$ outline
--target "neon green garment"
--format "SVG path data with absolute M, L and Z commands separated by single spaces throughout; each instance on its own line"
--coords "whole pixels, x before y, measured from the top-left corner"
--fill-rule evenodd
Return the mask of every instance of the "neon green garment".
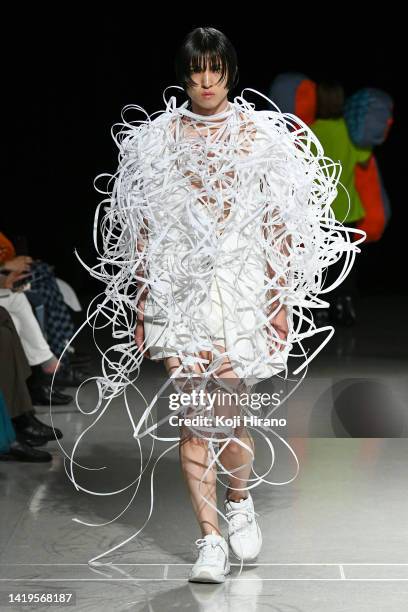
M 356 164 L 360 162 L 365 162 L 370 156 L 373 150 L 356 147 L 351 140 L 348 132 L 347 125 L 343 117 L 334 119 L 317 119 L 314 123 L 309 126 L 313 131 L 321 143 L 323 147 L 325 155 L 336 162 L 340 161 L 342 166 L 342 170 L 339 181 L 347 190 L 350 197 L 350 210 L 348 213 L 348 198 L 346 192 L 340 184 L 337 185 L 338 194 L 332 204 L 333 211 L 337 220 L 349 223 L 359 220 L 365 216 L 365 211 L 362 203 L 354 183 L 354 172 Z

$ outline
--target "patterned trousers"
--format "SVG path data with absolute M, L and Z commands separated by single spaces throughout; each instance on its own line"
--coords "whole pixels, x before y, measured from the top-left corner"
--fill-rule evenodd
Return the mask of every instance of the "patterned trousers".
M 40 295 L 45 308 L 45 335 L 52 351 L 56 357 L 60 357 L 67 343 L 74 334 L 74 325 L 68 307 L 65 303 L 61 292 L 59 288 L 52 268 L 45 262 L 33 262 L 31 269 L 32 276 L 30 281 L 32 291 Z M 29 299 L 29 291 L 27 296 Z

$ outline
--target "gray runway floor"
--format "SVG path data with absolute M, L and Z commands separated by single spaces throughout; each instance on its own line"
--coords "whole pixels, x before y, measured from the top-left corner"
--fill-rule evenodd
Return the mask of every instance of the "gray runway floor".
M 351 329 L 337 329 L 335 335 L 310 368 L 306 380 L 278 414 L 287 418 L 287 428 L 281 434 L 295 452 L 301 468 L 295 480 L 283 486 L 261 485 L 252 492 L 265 542 L 257 563 L 247 564 L 239 576 L 239 563 L 234 561 L 229 579 L 222 585 L 190 584 L 186 579 L 196 554 L 194 542 L 200 535 L 179 466 L 177 446 L 160 461 L 155 471 L 153 515 L 140 535 L 101 561 L 110 562 L 110 566 L 90 567 L 87 561 L 135 534 L 148 517 L 150 501 L 150 474 L 143 479 L 135 501 L 119 519 L 112 523 L 93 527 L 73 522 L 73 518 L 98 525 L 108 523 L 123 510 L 132 497 L 133 487 L 116 496 L 92 495 L 76 490 L 64 471 L 64 456 L 56 441 L 46 447 L 54 456 L 49 464 L 0 463 L 1 511 L 0 534 L 0 609 L 57 609 L 53 607 L 6 606 L 7 592 L 73 592 L 75 602 L 67 609 L 84 610 L 143 610 L 256 611 L 406 611 L 408 607 L 408 498 L 406 480 L 408 458 L 407 429 L 407 333 L 401 334 L 407 305 L 402 298 L 374 298 L 361 299 L 359 322 Z M 82 486 L 102 493 L 123 488 L 138 477 L 139 455 L 127 413 L 117 399 L 80 444 L 74 457 L 81 465 L 96 470 L 75 468 L 76 479 Z M 69 456 L 76 440 L 92 421 L 73 405 L 53 408 L 54 424 L 65 433 L 61 443 Z M 289 480 L 296 472 L 296 462 L 286 446 L 276 440 L 277 461 L 270 480 Z M 145 363 L 139 385 L 147 392 L 155 388 L 163 374 L 162 364 Z M 259 470 L 269 463 L 269 453 L 259 438 L 256 459 Z M 95 389 L 84 389 L 82 407 L 90 409 L 95 399 Z M 47 407 L 37 407 L 37 414 L 44 422 L 51 423 Z M 157 442 L 153 455 L 158 456 L 172 442 Z M 279 387 L 279 380 L 262 382 L 262 391 Z M 219 502 L 223 501 L 224 489 L 219 485 Z M 138 401 L 136 395 L 133 404 L 137 411 Z

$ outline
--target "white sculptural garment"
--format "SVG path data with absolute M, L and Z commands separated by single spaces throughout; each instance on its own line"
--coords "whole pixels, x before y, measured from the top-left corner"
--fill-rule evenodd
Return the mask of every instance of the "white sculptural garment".
M 146 114 L 143 119 L 123 120 L 114 136 L 119 149 L 119 165 L 115 175 L 101 174 L 96 179 L 109 179 L 106 187 L 97 189 L 106 196 L 96 210 L 94 236 L 99 261 L 95 267 L 83 266 L 106 286 L 94 311 L 87 315 L 95 330 L 98 318 L 111 323 L 116 344 L 102 354 L 102 375 L 98 377 L 98 420 L 114 398 L 124 397 L 135 440 L 148 436 L 158 440 L 157 426 L 172 415 L 155 422 L 152 408 L 170 380 L 143 406 L 141 393 L 137 421 L 130 414 L 127 391 L 137 389 L 136 382 L 146 350 L 154 361 L 175 354 L 181 361 L 171 379 L 198 363 L 209 373 L 216 371 L 224 355 L 219 348 L 223 346 L 237 376 L 248 384 L 283 373 L 287 376 L 289 356 L 299 365 L 291 374 L 302 372 L 328 341 L 335 330 L 330 326 L 316 329 L 311 310 L 329 305 L 318 295 L 327 293 L 342 282 L 351 269 L 365 233 L 337 222 L 331 207 L 340 183 L 341 164 L 324 156 L 323 148 L 311 129 L 294 115 L 277 110 L 257 110 L 241 93 L 219 114 L 204 116 L 189 111 L 186 102 L 177 107 L 174 95 L 162 110 L 149 116 L 143 108 L 131 105 L 123 110 Z M 145 344 L 141 351 L 134 340 L 137 313 L 142 294 L 147 293 L 144 314 Z M 324 285 L 327 268 L 344 256 L 344 271 L 330 287 Z M 272 310 L 276 317 L 284 309 L 289 331 L 286 339 L 281 339 L 273 326 Z M 327 331 L 327 338 L 308 357 L 302 343 L 306 338 Z M 219 456 L 216 446 L 210 441 L 211 467 Z M 253 479 L 249 489 L 267 481 L 263 475 Z M 77 487 L 73 470 L 73 457 L 79 439 L 72 452 L 70 477 Z M 205 360 L 199 352 L 212 351 L 213 360 Z M 247 89 L 262 97 L 272 106 L 273 102 L 255 90 Z M 352 243 L 351 233 L 362 236 Z M 274 432 L 293 453 L 293 449 Z
M 269 348 L 266 321 L 267 289 L 277 285 L 267 275 L 268 241 L 263 234 L 268 229 L 264 217 L 267 212 L 266 184 L 262 182 L 262 133 L 250 120 L 242 121 L 242 112 L 231 103 L 229 110 L 223 113 L 215 132 L 204 137 L 196 124 L 207 123 L 193 117 L 190 122 L 196 134 L 186 136 L 183 124 L 171 127 L 179 135 L 176 142 L 166 143 L 171 128 L 166 124 L 160 158 L 172 157 L 178 161 L 171 168 L 167 194 L 158 196 L 156 209 L 153 205 L 144 214 L 150 228 L 144 261 L 149 273 L 149 291 L 144 311 L 145 349 L 149 351 L 152 359 L 161 359 L 170 355 L 193 355 L 204 348 L 216 353 L 220 343 L 227 352 L 234 369 L 241 378 L 267 378 L 284 369 L 290 343 L 283 343 L 278 350 Z M 276 230 L 270 222 L 269 244 L 277 248 L 271 230 Z M 186 117 L 182 111 L 176 121 Z M 278 210 L 274 210 L 275 222 L 278 218 Z M 258 168 L 254 175 L 251 171 L 252 167 Z M 163 183 L 169 178 L 164 172 Z M 283 259 L 282 253 L 275 254 Z
M 307 334 L 293 326 L 293 308 L 302 320 L 302 309 L 323 306 L 317 295 L 322 292 L 326 268 L 347 253 L 344 277 L 352 265 L 359 241 L 351 243 L 347 230 L 334 217 L 330 204 L 336 196 L 341 166 L 324 156 L 324 151 L 312 131 L 295 116 L 274 111 L 257 111 L 242 98 L 237 97 L 224 112 L 208 116 L 194 114 L 186 108 L 187 102 L 177 108 L 173 97 L 161 114 L 136 126 L 125 124 L 120 141 L 121 161 L 112 195 L 111 206 L 106 213 L 105 255 L 119 273 L 107 275 L 103 265 L 97 277 L 117 285 L 112 297 L 124 303 L 123 289 L 132 278 L 132 270 L 148 291 L 145 313 L 145 351 L 149 350 L 152 360 L 171 355 L 184 356 L 184 364 L 198 362 L 197 352 L 206 349 L 218 354 L 215 339 L 221 340 L 235 370 L 241 378 L 267 378 L 285 369 L 289 350 Z M 285 306 L 290 329 L 287 341 L 280 340 L 267 317 L 270 308 Z

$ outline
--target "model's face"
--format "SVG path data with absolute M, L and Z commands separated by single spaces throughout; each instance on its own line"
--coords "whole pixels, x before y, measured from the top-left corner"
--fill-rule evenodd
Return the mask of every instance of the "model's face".
M 191 65 L 190 70 L 190 76 L 194 83 L 192 87 L 187 87 L 186 92 L 191 99 L 193 111 L 202 114 L 213 114 L 221 111 L 228 106 L 228 101 L 227 97 L 228 91 L 226 87 L 228 75 L 226 74 L 221 82 L 221 65 L 212 66 L 208 60 L 205 71 L 198 66 Z

